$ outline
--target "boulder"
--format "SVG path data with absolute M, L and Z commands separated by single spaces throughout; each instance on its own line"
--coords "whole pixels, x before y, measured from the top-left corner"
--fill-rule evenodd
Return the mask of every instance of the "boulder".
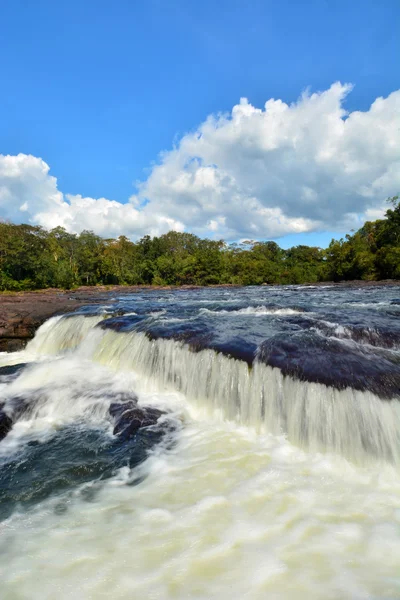
M 137 401 L 131 400 L 128 401 L 123 403 L 115 402 L 111 403 L 109 409 L 109 414 L 116 419 L 119 419 L 123 413 L 133 409 L 137 406 Z
M 115 418 L 115 424 L 113 434 L 122 440 L 127 440 L 136 434 L 140 428 L 156 425 L 160 417 L 167 413 L 164 411 L 152 407 L 144 406 L 139 406 L 132 401 L 130 401 L 122 404 L 114 403 L 110 404 L 109 414 Z
M 7 414 L 1 407 L 0 410 L 0 440 L 4 439 L 12 427 L 12 420 Z
M 4 439 L 16 421 L 24 415 L 25 416 L 30 415 L 35 407 L 40 398 L 40 395 L 32 396 L 29 399 L 21 395 L 7 399 L 7 402 L 0 403 L 0 440 Z

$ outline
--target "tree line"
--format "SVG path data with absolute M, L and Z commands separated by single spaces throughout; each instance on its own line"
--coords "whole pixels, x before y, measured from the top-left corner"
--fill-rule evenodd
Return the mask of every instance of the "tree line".
M 84 231 L 78 235 L 69 233 L 60 226 L 48 231 L 38 226 L 0 222 L 0 290 L 25 290 L 55 287 L 68 289 L 82 285 L 114 284 L 125 285 L 192 285 L 237 284 L 241 285 L 314 283 L 322 281 L 400 279 L 400 202 L 398 196 L 389 199 L 390 206 L 383 219 L 365 223 L 358 231 L 339 240 L 332 240 L 327 249 L 301 245 L 285 250 L 273 241 L 249 241 L 227 244 L 222 240 L 201 239 L 193 234 L 172 231 L 159 237 L 145 236 L 136 243 L 121 235 L 118 239 L 104 239 L 89 231 Z

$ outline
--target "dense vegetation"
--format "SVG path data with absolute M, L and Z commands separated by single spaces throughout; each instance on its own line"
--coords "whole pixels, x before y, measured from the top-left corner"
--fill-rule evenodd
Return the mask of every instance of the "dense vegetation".
M 0 290 L 21 290 L 51 287 L 70 288 L 81 285 L 112 284 L 196 285 L 225 284 L 280 284 L 361 279 L 376 280 L 389 278 L 400 279 L 400 200 L 396 197 L 389 200 L 391 208 L 387 210 L 385 219 L 365 223 L 359 231 L 338 241 L 333 240 L 327 249 L 301 245 L 283 251 L 274 241 L 231 244 L 199 238 L 192 234 L 172 232 L 153 238 L 146 236 L 134 244 L 122 235 L 117 239 L 103 239 L 88 230 L 79 235 L 71 234 L 61 227 L 49 231 L 37 226 L 0 223 Z

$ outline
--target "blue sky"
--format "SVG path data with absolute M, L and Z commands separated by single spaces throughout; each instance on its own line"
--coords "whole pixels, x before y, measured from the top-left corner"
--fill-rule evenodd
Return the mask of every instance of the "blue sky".
M 328 89 L 336 81 L 353 83 L 355 89 L 343 100 L 347 111 L 367 111 L 377 97 L 385 97 L 399 88 L 399 55 L 400 2 L 396 0 L 343 0 L 224 1 L 159 0 L 106 2 L 101 0 L 29 1 L 14 0 L 0 3 L 1 92 L 0 97 L 0 153 L 14 155 L 21 153 L 44 159 L 57 179 L 58 189 L 67 194 L 109 199 L 125 203 L 135 191 L 135 181 L 146 181 L 161 151 L 170 151 L 185 133 L 195 130 L 210 114 L 229 111 L 245 96 L 252 106 L 262 108 L 268 99 L 275 98 L 290 104 L 308 87 L 312 92 Z M 334 234 L 292 233 L 280 239 L 280 243 L 324 243 Z

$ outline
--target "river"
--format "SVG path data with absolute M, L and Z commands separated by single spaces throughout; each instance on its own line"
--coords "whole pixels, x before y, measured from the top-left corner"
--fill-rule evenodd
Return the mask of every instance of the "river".
M 75 313 L 47 320 L 24 351 L 0 355 L 0 408 L 13 425 L 0 442 L 0 536 L 2 599 L 130 598 L 169 599 L 389 599 L 400 598 L 400 286 L 338 288 L 330 285 L 148 291 L 119 297 L 110 293 L 105 304 L 81 308 Z M 160 409 L 159 422 L 123 438 L 115 436 L 110 404 L 136 403 L 140 406 Z

